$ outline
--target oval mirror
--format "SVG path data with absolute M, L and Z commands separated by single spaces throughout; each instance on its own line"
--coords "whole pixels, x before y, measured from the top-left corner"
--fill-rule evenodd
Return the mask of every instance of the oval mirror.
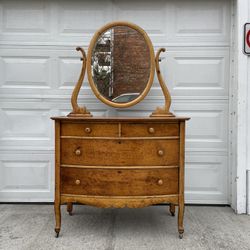
M 149 91 L 153 81 L 155 69 L 154 50 L 151 42 L 145 31 L 136 25 L 125 22 L 115 22 L 108 24 L 96 32 L 92 39 L 88 50 L 87 63 L 87 67 L 88 79 L 92 89 L 95 94 L 100 100 L 109 105 L 118 108 L 131 106 L 137 103 L 143 99 Z

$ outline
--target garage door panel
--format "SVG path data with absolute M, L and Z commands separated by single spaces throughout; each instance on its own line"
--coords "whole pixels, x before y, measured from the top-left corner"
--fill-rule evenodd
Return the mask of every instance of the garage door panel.
M 52 142 L 52 127 L 49 119 L 52 114 L 49 109 L 45 109 L 41 108 L 37 109 L 31 108 L 22 108 L 17 106 L 14 108 L 2 108 L 0 112 L 1 121 L 0 140 L 0 146 L 2 149 L 6 147 L 17 147 L 21 148 L 24 146 L 31 146 L 35 147 L 42 146 L 51 146 Z
M 62 50 L 57 50 L 54 46 L 47 49 L 42 48 L 30 49 L 28 51 L 26 46 L 19 46 L 18 48 L 10 49 L 8 48 L 0 51 L 0 61 L 2 66 L 0 70 L 1 76 L 0 88 L 2 88 L 1 93 L 9 93 L 23 95 L 21 94 L 27 95 L 28 91 L 33 94 L 56 95 L 58 96 L 67 94 L 71 95 L 74 86 L 78 79 L 82 65 L 81 59 L 80 61 L 81 54 L 75 50 L 75 47 L 69 48 Z M 89 84 L 86 84 L 87 79 L 85 78 L 84 88 L 90 89 Z M 89 90 L 86 94 L 90 94 Z
M 0 67 L 1 79 L 0 88 L 2 88 L 5 93 L 9 93 L 8 92 L 21 94 L 20 89 L 32 89 L 35 91 L 39 91 L 42 89 L 50 91 L 51 88 L 53 88 L 53 56 L 51 52 L 49 51 L 35 49 L 31 49 L 27 50 L 27 47 L 15 48 L 11 49 L 1 49 L 0 54 L 1 69 Z
M 58 74 L 59 82 L 59 89 L 69 89 L 67 88 L 73 89 L 77 81 L 77 76 L 80 75 L 80 71 L 82 63 L 79 59 L 80 58 L 72 57 L 59 57 L 58 59 L 59 69 Z
M 50 20 L 49 15 L 49 8 L 48 4 L 44 1 L 27 1 L 24 5 L 19 1 L 2 1 L 3 17 L 3 21 L 2 25 L 4 33 L 12 33 L 10 32 L 16 33 L 20 32 L 21 33 L 47 33 L 49 30 L 49 24 Z
M 227 123 L 224 122 L 228 120 L 228 105 L 226 101 L 224 104 L 215 101 L 212 103 L 209 101 L 201 103 L 199 102 L 190 101 L 183 103 L 175 103 L 173 106 L 173 110 L 176 115 L 183 116 L 187 116 L 192 118 L 187 122 L 186 131 L 186 148 L 190 151 L 222 151 L 227 152 L 228 145 L 228 128 Z
M 41 39 L 46 40 L 51 39 L 51 11 L 50 13 L 51 4 L 47 1 L 27 1 L 23 2 L 17 1 L 9 1 L 1 1 L 0 6 L 2 10 L 2 20 L 1 24 L 2 34 L 4 40 L 10 40 L 15 39 L 19 41 L 27 40 L 30 41 L 36 41 Z
M 0 39 L 0 119 L 0 155 L 0 182 L 5 184 L 0 187 L 0 201 L 50 201 L 53 197 L 54 126 L 49 116 L 66 115 L 71 111 L 70 98 L 74 86 L 78 79 L 81 68 L 80 53 L 74 50 L 77 45 L 87 48 L 94 32 L 105 23 L 115 20 L 125 20 L 136 23 L 147 31 L 157 51 L 161 47 L 167 47 L 167 52 L 162 54 L 161 69 L 172 96 L 172 110 L 176 115 L 192 117 L 187 123 L 186 160 L 186 202 L 205 203 L 227 203 L 229 198 L 227 189 L 228 161 L 228 114 L 230 71 L 230 1 L 225 0 L 199 1 L 195 0 L 181 1 L 168 0 L 126 1 L 119 0 L 91 1 L 29 1 L 0 1 Z M 144 101 L 128 109 L 112 109 L 97 100 L 90 88 L 85 76 L 83 87 L 79 96 L 79 103 L 86 106 L 94 116 L 149 116 L 156 106 L 163 106 L 164 99 L 156 76 L 153 87 Z
M 170 34 L 170 30 L 168 30 L 168 26 L 167 21 L 169 17 L 170 19 L 171 13 L 171 9 L 166 7 L 170 5 L 168 1 L 155 1 L 154 3 L 151 1 L 144 1 L 142 5 L 141 2 L 135 1 L 129 1 L 124 2 L 124 1 L 113 1 L 114 9 L 114 20 L 128 20 L 131 22 L 135 23 L 144 28 L 151 38 L 153 43 L 162 42 L 166 42 Z
M 174 24 L 174 34 L 173 38 L 175 41 L 188 42 L 196 40 L 200 42 L 207 41 L 205 42 L 211 41 L 210 42 L 214 41 L 229 42 L 230 36 L 230 6 L 227 0 L 219 1 L 214 0 L 212 1 L 201 1 L 197 4 L 196 0 L 190 1 L 176 1 L 174 4 L 175 21 Z
M 227 204 L 227 177 L 226 179 L 227 173 L 224 169 L 224 166 L 228 164 L 227 160 L 227 156 L 220 155 L 217 153 L 204 153 L 198 154 L 188 152 L 186 155 L 185 185 L 185 196 L 186 201 L 194 203 L 198 203 L 200 200 L 204 200 L 204 203 L 223 203 Z M 201 197 L 206 197 L 206 201 L 205 199 Z
M 178 96 L 208 96 L 212 97 L 217 96 L 228 96 L 229 68 L 229 49 L 222 49 L 218 50 L 205 48 L 194 49 L 186 46 L 185 51 L 175 50 L 177 51 L 168 50 L 164 56 L 166 58 L 161 63 L 161 68 L 166 82 L 173 97 Z M 156 87 L 157 83 L 153 85 Z
M 219 44 L 229 45 L 230 35 L 230 6 L 227 0 L 214 1 L 201 1 L 197 4 L 197 0 L 181 1 L 147 1 L 142 2 L 136 1 L 112 1 L 110 0 L 102 1 L 102 5 L 98 0 L 92 1 L 73 1 L 69 2 L 65 1 L 26 1 L 21 2 L 17 1 L 3 1 L 0 5 L 3 9 L 2 14 L 2 36 L 4 41 L 23 41 L 41 43 L 48 42 L 51 44 L 74 42 L 82 42 L 82 44 L 87 45 L 96 29 L 108 22 L 115 20 L 126 20 L 136 23 L 144 28 L 150 35 L 154 43 L 168 44 L 168 46 L 179 44 L 181 46 L 189 44 L 208 44 L 215 45 Z
M 46 154 L 28 153 L 17 151 L 11 151 L 11 152 L 0 153 L 0 172 L 4 174 L 0 174 L 0 201 L 41 201 L 48 200 L 52 202 L 53 198 L 54 186 L 53 188 L 54 179 L 53 168 L 54 160 L 53 154 Z M 31 197 L 31 193 L 35 194 Z
M 81 41 L 89 41 L 93 35 L 95 31 L 106 23 L 112 21 L 112 6 L 111 1 L 105 0 L 101 2 L 97 0 L 92 1 L 69 1 L 71 2 L 64 1 L 57 6 L 58 10 L 58 23 L 59 27 L 58 28 L 60 39 L 64 41 L 73 39 L 78 36 L 85 39 Z
M 31 88 L 50 88 L 50 68 L 49 57 L 44 57 L 36 56 L 38 57 L 24 56 L 6 56 L 2 58 L 3 64 L 2 71 L 3 77 L 2 88 L 13 88 L 17 87 L 24 88 L 28 87 Z

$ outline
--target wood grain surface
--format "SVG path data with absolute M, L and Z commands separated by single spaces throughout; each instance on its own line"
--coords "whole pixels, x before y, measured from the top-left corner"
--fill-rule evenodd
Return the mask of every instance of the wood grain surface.
M 179 123 L 150 123 L 150 122 L 146 124 L 138 123 L 123 123 L 121 127 L 121 135 L 130 137 L 137 136 L 137 137 L 142 136 L 156 137 L 157 136 L 178 136 L 179 134 Z
M 130 196 L 141 195 L 157 195 L 178 194 L 178 168 L 168 169 L 133 170 L 105 169 L 90 169 L 68 168 L 61 168 L 61 194 L 66 194 L 98 195 Z
M 99 139 L 95 140 L 67 139 L 61 139 L 61 164 L 71 164 L 94 165 L 115 165 L 119 166 L 147 165 L 178 165 L 179 159 L 179 140 L 141 140 L 103 140 Z M 76 155 L 76 150 L 80 151 L 80 155 Z M 159 151 L 162 151 L 163 155 L 159 155 Z
M 126 207 L 136 208 L 164 202 L 171 202 L 170 212 L 173 216 L 178 205 L 178 225 L 179 237 L 183 237 L 184 227 L 183 223 L 184 213 L 184 186 L 185 122 L 186 118 L 173 117 L 165 118 L 142 118 L 138 117 L 132 118 L 103 118 L 57 117 L 53 118 L 56 122 L 56 182 L 55 205 L 56 225 L 55 230 L 58 236 L 61 224 L 60 204 L 67 203 L 68 213 L 72 214 L 72 204 L 76 202 L 101 207 L 115 207 L 119 208 Z
M 61 127 L 61 136 L 83 136 L 87 137 L 91 136 L 95 137 L 102 136 L 118 136 L 118 123 L 95 123 L 88 122 L 84 123 L 63 123 Z

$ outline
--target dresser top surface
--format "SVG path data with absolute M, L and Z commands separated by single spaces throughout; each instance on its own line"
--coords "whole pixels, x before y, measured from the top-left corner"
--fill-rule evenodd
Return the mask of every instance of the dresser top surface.
M 187 117 L 73 117 L 63 116 L 59 116 L 57 117 L 51 117 L 52 120 L 69 121 L 77 121 L 82 122 L 80 121 L 97 122 L 144 122 L 170 122 L 185 121 L 191 119 Z

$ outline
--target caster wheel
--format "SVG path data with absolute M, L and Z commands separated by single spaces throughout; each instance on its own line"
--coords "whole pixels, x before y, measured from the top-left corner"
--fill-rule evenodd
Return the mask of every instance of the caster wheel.
M 73 215 L 72 212 L 69 212 L 69 215 L 72 216 Z
M 183 233 L 179 233 L 179 239 L 182 239 L 183 237 Z
M 175 213 L 171 212 L 171 216 L 175 216 Z
M 55 237 L 58 238 L 59 236 L 60 229 L 55 229 Z

